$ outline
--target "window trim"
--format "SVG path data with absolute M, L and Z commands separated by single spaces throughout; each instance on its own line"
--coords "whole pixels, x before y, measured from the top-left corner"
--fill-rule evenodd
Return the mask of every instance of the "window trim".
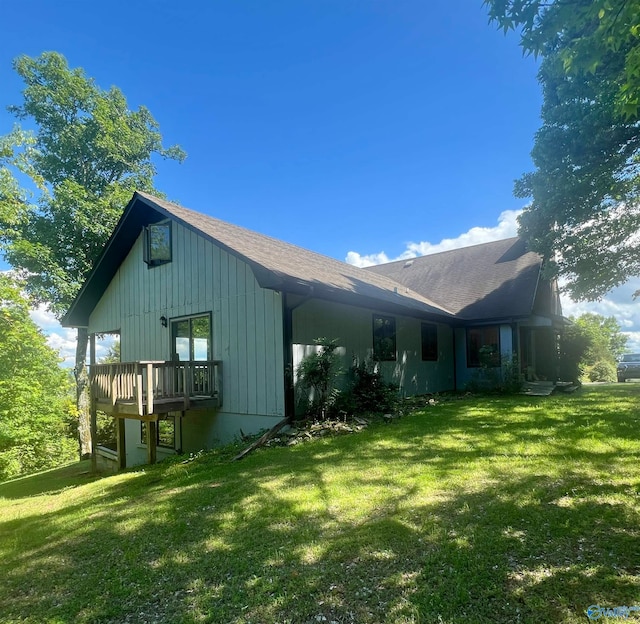
M 421 322 L 421 357 L 422 361 L 436 362 L 439 360 L 438 337 L 438 325 L 435 323 Z M 425 349 L 425 329 L 434 334 L 431 337 L 433 342 L 432 349 Z
M 156 446 L 160 448 L 175 450 L 177 449 L 177 429 L 178 421 L 175 413 L 169 413 L 157 420 L 155 429 L 156 433 Z M 173 443 L 171 446 L 161 443 L 160 434 L 160 422 L 169 420 L 173 419 Z M 140 420 L 140 444 L 147 446 L 147 431 L 146 427 L 149 423 L 145 420 Z
M 172 225 L 170 220 L 164 221 L 147 225 L 144 229 L 144 261 L 148 266 L 148 268 L 152 268 L 166 264 L 171 263 L 173 254 L 172 247 Z M 151 244 L 152 238 L 151 233 L 153 228 L 166 228 L 168 232 L 168 257 L 160 258 L 153 258 Z
M 213 359 L 213 315 L 211 311 L 183 316 L 175 317 L 169 319 L 169 328 L 170 352 L 172 360 L 177 360 L 177 355 L 175 346 L 175 324 L 181 322 L 186 321 L 190 321 L 189 340 L 190 357 L 192 355 L 191 351 L 193 346 L 193 334 L 191 320 L 207 317 L 209 326 L 208 347 L 207 357 L 204 361 L 209 361 Z M 186 360 L 189 361 L 199 361 L 197 360 Z
M 378 362 L 387 361 L 397 361 L 397 330 L 396 319 L 394 316 L 390 316 L 379 314 L 372 314 L 372 333 L 373 359 Z M 379 345 L 380 341 L 386 339 L 392 339 L 393 345 L 393 353 L 382 353 Z M 383 325 L 380 329 L 385 329 L 387 322 L 392 331 L 389 335 L 378 335 L 376 329 L 376 320 L 383 320 Z M 385 334 L 384 330 L 382 333 Z

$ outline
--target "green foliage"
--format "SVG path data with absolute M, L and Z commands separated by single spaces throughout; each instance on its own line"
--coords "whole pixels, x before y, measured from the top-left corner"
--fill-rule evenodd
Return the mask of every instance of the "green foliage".
M 145 107 L 130 112 L 123 94 L 115 87 L 103 91 L 80 68 L 70 69 L 65 58 L 56 52 L 47 52 L 36 58 L 21 56 L 14 63 L 14 68 L 24 81 L 23 104 L 8 108 L 20 120 L 35 126 L 36 130 L 31 134 L 17 130 L 3 138 L 4 149 L 0 153 L 6 192 L 0 198 L 0 245 L 9 262 L 26 274 L 26 289 L 37 301 L 48 303 L 57 314 L 63 314 L 71 303 L 134 191 L 139 190 L 154 191 L 152 181 L 156 171 L 152 156 L 181 160 L 186 156 L 178 147 L 163 148 L 157 123 Z M 12 171 L 27 175 L 36 182 L 41 192 L 31 203 L 16 185 Z
M 71 304 L 135 190 L 152 191 L 156 168 L 152 159 L 157 156 L 180 161 L 186 156 L 179 147 L 164 148 L 157 123 L 145 107 L 130 111 L 124 96 L 116 86 L 104 91 L 79 68 L 71 69 L 63 56 L 55 52 L 46 52 L 35 58 L 21 56 L 14 61 L 14 68 L 24 82 L 23 103 L 8 108 L 16 117 L 34 128 L 33 132 L 22 131 L 19 127 L 0 139 L 0 250 L 9 262 L 25 278 L 25 289 L 34 301 L 47 304 L 58 316 L 63 315 Z M 90 449 L 89 422 L 85 363 L 88 338 L 85 328 L 78 329 L 75 373 L 81 452 L 85 455 Z M 38 192 L 31 194 L 21 188 L 17 181 L 20 176 L 29 178 Z
M 106 355 L 99 359 L 99 363 L 103 364 L 114 363 L 119 363 L 121 360 L 120 344 L 120 340 L 116 339 L 110 346 L 107 351 Z
M 563 380 L 578 382 L 582 380 L 593 381 L 616 381 L 616 360 L 625 352 L 627 337 L 621 333 L 621 328 L 614 317 L 606 317 L 592 313 L 586 313 L 577 318 L 572 318 L 572 324 L 565 328 L 561 342 L 560 367 L 560 375 Z
M 376 414 L 393 413 L 397 410 L 400 398 L 398 384 L 384 380 L 381 370 L 380 363 L 369 360 L 358 363 L 349 369 L 349 381 L 347 389 L 343 392 L 336 406 L 337 410 L 352 414 L 364 414 L 371 413 Z
M 106 414 L 98 410 L 96 420 L 97 428 L 96 432 L 97 436 L 96 444 L 115 449 L 117 444 L 116 440 L 117 438 L 116 419 L 111 415 Z M 120 340 L 116 339 L 109 348 L 106 355 L 99 360 L 99 364 L 116 363 L 121 362 L 120 349 Z
M 588 339 L 576 324 L 572 324 L 564 329 L 560 343 L 559 370 L 559 375 L 561 380 L 579 383 L 583 373 L 583 361 L 584 355 L 588 347 Z
M 308 355 L 301 361 L 296 370 L 297 380 L 296 388 L 298 393 L 298 400 L 306 414 L 318 417 L 325 416 L 335 400 L 337 395 L 337 390 L 335 386 L 340 371 L 338 367 L 338 355 L 336 351 L 339 345 L 337 339 L 331 340 L 323 337 L 315 339 L 314 343 L 318 347 L 317 351 Z
M 599 361 L 586 369 L 585 374 L 589 381 L 594 382 L 615 382 L 617 379 L 617 375 L 616 366 L 610 361 Z
M 615 317 L 606 317 L 593 313 L 585 313 L 579 317 L 572 319 L 588 339 L 588 346 L 585 355 L 585 364 L 592 365 L 599 360 L 606 360 L 614 362 L 625 353 L 628 337 L 621 333 L 621 328 Z
M 492 346 L 488 345 L 480 348 L 480 359 L 481 365 L 474 372 L 471 379 L 466 385 L 466 389 L 471 392 L 487 392 L 505 394 L 515 394 L 521 391 L 523 384 L 523 376 L 520 369 L 519 359 L 515 353 L 510 356 L 497 354 L 498 360 L 497 363 L 495 350 Z
M 296 369 L 298 402 L 305 414 L 315 417 L 333 416 L 345 413 L 349 415 L 372 413 L 376 414 L 393 412 L 397 409 L 399 398 L 399 388 L 397 384 L 384 380 L 379 362 L 369 361 L 358 363 L 349 369 L 344 386 L 340 391 L 338 387 L 342 371 L 339 366 L 338 340 L 329 340 L 325 338 L 318 338 L 314 342 L 319 347 L 317 351 L 305 357 Z
M 592 313 L 586 313 L 577 318 L 573 318 L 575 325 L 575 332 L 580 334 L 585 346 L 583 354 L 579 361 L 583 377 L 591 381 L 616 381 L 616 361 L 625 351 L 628 338 L 621 331 L 620 326 L 614 317 L 607 317 Z
M 370 624 L 451 624 L 540 623 L 585 624 L 588 605 L 637 605 L 640 456 L 640 395 L 637 384 L 619 384 L 551 397 L 488 397 L 442 401 L 388 425 L 373 423 L 359 434 L 317 439 L 292 447 L 263 448 L 239 462 L 229 461 L 242 447 L 234 446 L 129 470 L 99 480 L 87 474 L 87 462 L 0 485 L 0 600 L 3 622 L 11 624 L 127 622 L 272 624 L 322 622 Z M 611 624 L 628 620 L 602 617 L 599 621 Z
M 0 274 L 0 480 L 33 471 L 58 465 L 73 458 L 77 450 L 77 442 L 73 439 L 71 425 L 75 412 L 72 404 L 70 381 L 65 371 L 59 368 L 59 360 L 56 352 L 47 346 L 45 338 L 30 318 L 28 304 L 17 285 L 5 274 Z
M 536 169 L 516 182 L 515 193 L 520 197 L 533 199 L 520 218 L 520 233 L 528 239 L 532 248 L 546 258 L 548 275 L 560 275 L 566 278 L 568 291 L 574 299 L 595 299 L 640 272 L 640 243 L 636 234 L 640 226 L 640 135 L 637 129 L 640 98 L 640 46 L 637 16 L 640 12 L 640 0 L 612 3 L 608 0 L 551 2 L 536 0 L 485 0 L 492 20 L 505 29 L 522 28 L 522 48 L 543 58 L 538 77 L 543 89 L 542 126 L 536 135 L 532 156 Z
M 611 73 L 612 86 L 617 112 L 622 116 L 637 118 L 640 110 L 640 24 L 638 20 L 640 13 L 640 0 L 626 0 L 615 2 L 608 0 L 484 0 L 484 5 L 488 6 L 490 19 L 505 31 L 519 29 L 521 37 L 521 46 L 525 52 L 545 56 L 555 52 L 564 70 L 570 77 L 581 78 L 606 69 L 611 72 L 606 66 L 613 54 L 619 56 L 621 61 L 615 68 L 615 73 Z

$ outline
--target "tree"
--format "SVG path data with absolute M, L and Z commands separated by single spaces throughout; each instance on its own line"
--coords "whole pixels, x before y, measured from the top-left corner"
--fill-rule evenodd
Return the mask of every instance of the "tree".
M 0 274 L 0 481 L 25 473 L 54 466 L 73 458 L 77 447 L 70 425 L 75 411 L 72 399 L 72 384 L 65 371 L 60 368 L 58 354 L 46 344 L 46 339 L 29 316 L 29 306 L 18 285 L 6 274 Z
M 612 53 L 620 58 L 622 62 L 616 69 L 615 99 L 618 112 L 626 116 L 637 118 L 640 110 L 640 0 L 511 0 L 484 0 L 483 4 L 488 7 L 490 19 L 505 31 L 520 29 L 521 40 L 520 45 L 526 53 L 545 56 L 552 54 L 557 55 L 567 73 L 577 76 L 594 73 L 606 65 Z
M 580 376 L 590 381 L 616 381 L 616 361 L 625 352 L 628 337 L 621 333 L 621 327 L 614 317 L 605 317 L 601 315 L 592 313 L 586 313 L 576 318 L 572 317 L 573 325 L 568 328 L 563 339 L 568 344 L 566 351 L 574 353 L 579 372 L 576 377 Z
M 507 30 L 521 27 L 521 44 L 524 50 L 543 57 L 538 77 L 543 89 L 542 126 L 536 135 L 532 156 L 536 169 L 516 182 L 515 195 L 533 199 L 520 218 L 520 232 L 545 259 L 547 274 L 563 276 L 567 281 L 566 289 L 574 299 L 597 299 L 617 285 L 640 273 L 640 188 L 638 115 L 640 99 L 640 26 L 638 22 L 640 0 L 627 0 L 613 4 L 607 0 L 567 0 L 551 2 L 536 0 L 485 0 L 491 19 Z
M 104 364 L 115 363 L 119 363 L 121 360 L 121 355 L 120 342 L 119 338 L 114 340 L 114 341 L 108 349 L 106 354 L 101 358 L 100 357 L 99 363 Z
M 100 88 L 79 69 L 70 69 L 65 58 L 56 52 L 47 52 L 36 58 L 21 56 L 14 63 L 14 67 L 25 83 L 22 105 L 8 107 L 18 120 L 27 120 L 36 127 L 32 134 L 16 129 L 0 142 L 0 185 L 0 248 L 12 266 L 19 270 L 25 281 L 25 288 L 35 303 L 46 303 L 60 318 L 69 307 L 134 191 L 145 190 L 160 194 L 153 187 L 153 178 L 156 172 L 152 157 L 157 156 L 182 161 L 185 155 L 179 147 L 164 149 L 157 123 L 145 106 L 131 112 L 121 91 L 113 86 L 107 91 Z M 78 333 L 75 370 L 81 456 L 90 452 L 90 440 L 87 389 L 86 356 L 88 341 L 87 329 L 79 328 Z M 14 173 L 27 175 L 33 183 L 31 198 L 17 183 Z

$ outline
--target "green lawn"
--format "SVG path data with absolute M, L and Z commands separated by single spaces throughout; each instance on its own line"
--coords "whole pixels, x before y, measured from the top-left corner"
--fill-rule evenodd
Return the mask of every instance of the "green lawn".
M 575 394 L 554 397 L 478 398 L 443 402 L 389 424 L 376 425 L 359 434 L 313 441 L 293 447 L 261 449 L 241 462 L 229 463 L 232 449 L 103 478 L 91 477 L 85 463 L 0 485 L 0 622 L 260 623 L 507 622 L 586 622 L 589 605 L 640 607 L 640 383 L 587 387 Z M 640 612 L 628 619 L 640 622 Z

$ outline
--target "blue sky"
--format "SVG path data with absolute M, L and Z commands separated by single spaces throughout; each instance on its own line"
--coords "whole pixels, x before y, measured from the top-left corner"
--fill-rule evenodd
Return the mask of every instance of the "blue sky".
M 3 107 L 20 102 L 21 82 L 10 66 L 13 58 L 53 49 L 65 55 L 72 67 L 80 66 L 102 87 L 119 86 L 133 109 L 145 104 L 158 121 L 167 146 L 178 142 L 189 154 L 184 164 L 160 163 L 155 186 L 183 205 L 343 260 L 362 263 L 513 235 L 515 213 L 526 203 L 512 196 L 513 180 L 532 167 L 529 155 L 539 123 L 540 95 L 535 61 L 522 55 L 516 35 L 505 36 L 489 24 L 481 0 L 313 0 L 179 2 L 130 0 L 101 3 L 66 0 L 24 0 L 3 3 L 3 31 L 0 40 L 0 134 L 9 131 L 14 121 Z M 640 323 L 629 310 L 626 329 L 633 332 Z

